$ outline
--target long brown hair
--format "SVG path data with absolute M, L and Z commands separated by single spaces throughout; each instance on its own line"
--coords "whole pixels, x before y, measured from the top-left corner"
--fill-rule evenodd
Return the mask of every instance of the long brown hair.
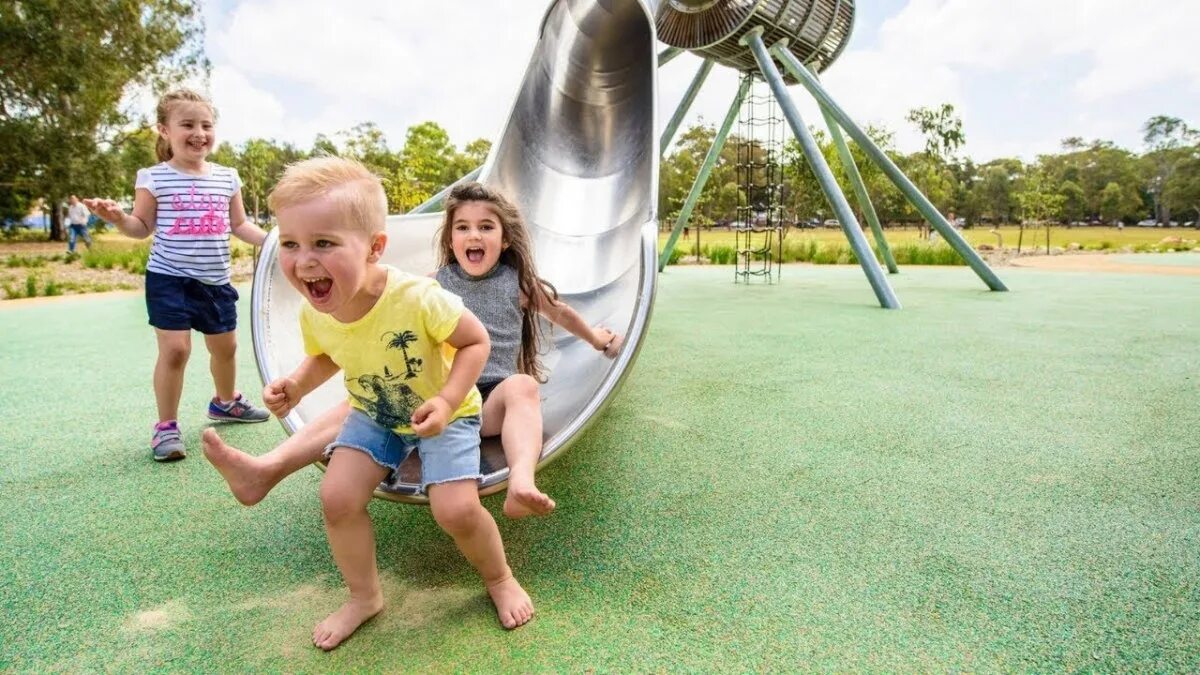
M 506 246 L 500 254 L 499 262 L 511 266 L 517 273 L 519 287 L 527 302 L 522 309 L 522 333 L 518 361 L 518 371 L 544 383 L 545 377 L 538 357 L 543 337 L 537 315 L 542 308 L 558 302 L 558 293 L 552 284 L 537 276 L 530 238 L 518 208 L 502 193 L 476 182 L 468 182 L 454 187 L 445 201 L 445 216 L 437 237 L 439 266 L 443 267 L 455 262 L 452 245 L 452 225 L 457 208 L 466 202 L 482 202 L 490 205 L 500 220 L 502 241 Z
M 215 121 L 217 113 L 211 102 L 201 94 L 190 89 L 180 88 L 164 94 L 160 99 L 156 107 L 156 117 L 158 125 L 167 126 L 171 110 L 177 103 L 184 102 L 202 103 L 208 107 L 212 113 Z M 155 150 L 159 161 L 164 162 L 168 161 L 174 156 L 169 141 L 160 134 L 157 138 Z

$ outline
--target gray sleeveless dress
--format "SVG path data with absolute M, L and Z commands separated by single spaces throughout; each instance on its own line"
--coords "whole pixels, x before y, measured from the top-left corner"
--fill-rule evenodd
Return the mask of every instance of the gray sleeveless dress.
M 489 358 L 477 383 L 481 393 L 488 392 L 503 380 L 517 372 L 522 332 L 519 282 L 516 270 L 501 262 L 485 275 L 478 277 L 469 276 L 457 263 L 452 263 L 437 270 L 436 279 L 443 288 L 461 297 L 467 309 L 476 315 L 488 331 L 491 347 Z

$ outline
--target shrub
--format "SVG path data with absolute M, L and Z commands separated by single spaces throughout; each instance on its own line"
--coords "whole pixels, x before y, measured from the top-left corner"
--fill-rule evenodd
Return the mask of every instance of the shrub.
M 839 244 L 831 244 L 833 245 L 819 246 L 812 257 L 811 262 L 819 265 L 838 264 L 843 246 Z
M 48 262 L 48 258 L 41 256 L 25 256 L 17 254 L 13 254 L 8 257 L 6 261 L 5 266 L 9 268 L 37 268 L 45 266 Z
M 25 296 L 30 298 L 37 297 L 37 288 L 38 278 L 35 276 L 31 275 L 26 278 Z
M 672 265 L 676 264 L 687 254 L 686 250 L 675 246 L 672 250 L 669 256 L 667 264 Z
M 20 289 L 6 282 L 0 285 L 4 292 L 6 299 L 17 299 L 22 297 L 22 293 Z
M 718 246 L 706 247 L 708 259 L 713 264 L 725 265 L 734 263 L 736 259 L 736 251 L 732 246 L 726 245 L 716 245 Z
M 47 231 L 38 229 L 29 229 L 16 226 L 2 229 L 3 235 L 3 240 L 11 242 L 46 242 L 48 239 Z
M 816 256 L 819 246 L 818 241 L 809 239 L 811 240 L 792 241 L 788 241 L 784 243 L 782 254 L 782 262 L 811 262 Z
M 141 245 L 130 248 L 104 248 L 97 246 L 83 254 L 82 261 L 83 266 L 92 269 L 125 269 L 134 274 L 144 274 L 145 268 L 149 254 L 149 246 Z
M 43 295 L 48 297 L 62 295 L 62 290 L 58 284 L 53 278 L 48 278 L 43 287 Z
M 966 263 L 956 251 L 947 245 L 941 244 L 908 243 L 892 248 L 893 254 L 898 265 L 939 265 L 950 266 L 965 265 Z

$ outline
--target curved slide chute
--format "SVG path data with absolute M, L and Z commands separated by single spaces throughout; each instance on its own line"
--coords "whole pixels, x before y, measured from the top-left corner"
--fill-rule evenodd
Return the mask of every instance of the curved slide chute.
M 591 323 L 605 325 L 627 337 L 618 358 L 609 360 L 567 332 L 545 323 L 550 349 L 541 356 L 550 378 L 542 387 L 545 442 L 539 468 L 563 453 L 608 404 L 632 366 L 645 334 L 654 297 L 657 232 L 658 141 L 656 137 L 656 41 L 652 8 L 643 0 L 554 0 L 545 14 L 538 40 L 509 117 L 477 180 L 510 194 L 520 206 L 533 240 L 539 274 L 556 286 L 561 296 Z M 274 230 L 265 243 L 255 274 L 252 298 L 252 331 L 256 359 L 264 383 L 290 372 L 304 357 L 297 317 L 303 298 L 291 288 L 277 263 L 277 238 Z M 412 273 L 425 274 L 435 269 L 433 238 L 443 216 L 439 213 L 388 218 L 389 243 L 383 262 Z M 282 421 L 289 434 L 347 397 L 341 379 L 336 377 L 312 393 Z M 412 503 L 427 502 L 419 490 L 419 464 L 411 456 L 391 482 L 381 485 L 375 496 Z M 481 492 L 488 495 L 503 488 L 509 474 L 497 438 L 483 443 Z

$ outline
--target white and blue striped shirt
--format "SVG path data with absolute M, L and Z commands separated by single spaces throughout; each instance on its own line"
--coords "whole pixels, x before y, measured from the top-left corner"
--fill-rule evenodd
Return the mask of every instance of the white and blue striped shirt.
M 182 173 L 164 162 L 138 171 L 135 187 L 147 189 L 156 200 L 156 215 L 155 232 L 147 265 L 148 271 L 174 276 L 190 277 L 208 284 L 218 285 L 230 283 L 230 204 L 242 187 L 236 169 L 209 163 L 207 175 L 198 176 Z

